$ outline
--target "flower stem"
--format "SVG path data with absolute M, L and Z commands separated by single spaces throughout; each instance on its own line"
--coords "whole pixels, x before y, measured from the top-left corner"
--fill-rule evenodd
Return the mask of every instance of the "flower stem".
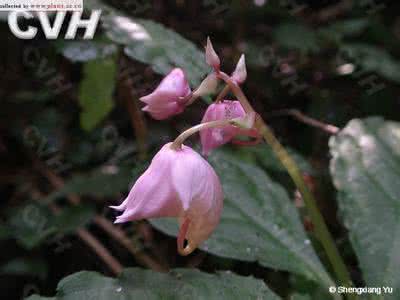
M 223 127 L 229 125 L 235 125 L 234 120 L 232 119 L 228 119 L 226 120 L 222 120 L 212 121 L 204 123 L 199 124 L 188 129 L 180 134 L 174 141 L 171 146 L 171 148 L 176 150 L 181 149 L 181 147 L 183 143 L 187 138 L 196 133 L 202 130 L 210 128 Z
M 213 102 L 221 102 L 225 96 L 229 93 L 230 89 L 230 88 L 227 84 L 221 91 L 218 95 L 215 101 Z
M 340 284 L 344 286 L 351 287 L 352 283 L 350 276 L 334 242 L 332 235 L 331 235 L 317 206 L 316 201 L 306 185 L 297 165 L 277 139 L 270 128 L 269 128 L 261 117 L 257 115 L 255 126 L 274 152 L 286 169 L 303 197 L 304 201 L 311 219 L 315 227 L 315 233 L 322 245 L 325 251 Z M 245 111 L 248 112 L 254 111 L 247 98 L 241 89 L 227 74 L 220 72 L 219 77 L 226 82 L 232 91 L 241 103 Z M 353 296 L 349 296 L 349 298 L 354 298 Z

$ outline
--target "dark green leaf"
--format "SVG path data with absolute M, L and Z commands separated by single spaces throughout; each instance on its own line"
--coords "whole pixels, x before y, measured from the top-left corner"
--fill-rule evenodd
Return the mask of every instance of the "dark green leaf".
M 400 278 L 399 274 L 400 264 L 399 254 L 400 248 L 400 123 L 385 121 L 380 117 L 363 119 L 353 119 L 337 136 L 330 138 L 330 150 L 333 157 L 331 161 L 331 172 L 335 186 L 339 193 L 339 209 L 345 225 L 349 231 L 350 239 L 359 261 L 367 286 L 379 287 L 384 286 L 392 287 L 395 291 L 400 289 Z M 398 293 L 394 292 L 393 294 L 385 294 L 385 299 L 398 299 Z
M 53 218 L 53 222 L 54 226 L 58 229 L 57 231 L 61 233 L 70 233 L 74 232 L 77 228 L 85 226 L 86 224 L 90 222 L 95 214 L 94 208 L 88 205 L 81 205 L 79 206 L 74 206 L 63 209 L 60 214 Z
M 108 37 L 115 42 L 125 45 L 125 53 L 132 58 L 151 65 L 155 71 L 161 74 L 166 74 L 174 67 L 180 67 L 184 69 L 191 84 L 198 85 L 209 69 L 206 65 L 203 53 L 196 48 L 193 43 L 185 39 L 175 32 L 161 25 L 149 20 L 138 19 L 134 19 L 121 15 L 111 14 L 103 18 L 104 26 Z
M 105 277 L 95 272 L 80 272 L 69 276 L 65 278 L 58 284 L 57 291 L 56 300 L 112 300 L 161 299 L 165 300 L 194 299 L 254 299 L 277 300 L 279 299 L 262 281 L 251 277 L 245 277 L 236 275 L 230 272 L 221 272 L 216 275 L 188 269 L 177 269 L 166 274 L 142 269 L 135 268 L 131 269 L 126 269 L 118 279 Z M 48 299 L 35 296 L 28 298 L 28 300 L 43 300 Z
M 302 294 L 292 294 L 289 299 L 292 300 L 312 300 L 311 296 Z
M 283 47 L 287 49 L 295 49 L 305 53 L 310 52 L 315 52 L 319 50 L 318 40 L 315 32 L 301 24 L 289 23 L 283 23 L 274 29 L 273 35 L 275 40 Z
M 134 173 L 138 172 L 143 169 L 140 167 L 133 171 L 128 168 L 122 167 L 114 171 L 116 172 L 109 173 L 105 173 L 100 170 L 97 170 L 89 174 L 77 175 L 73 176 L 61 189 L 53 193 L 46 198 L 45 201 L 52 201 L 58 198 L 63 197 L 69 194 L 73 194 L 100 197 L 109 197 L 114 196 L 123 191 L 125 191 L 129 188 L 129 184 L 134 177 Z
M 47 208 L 34 204 L 30 204 L 13 211 L 11 218 L 7 221 L 12 235 L 24 248 L 31 249 L 43 242 L 51 235 L 55 233 L 57 229 L 52 222 L 52 216 Z
M 319 32 L 322 36 L 330 39 L 336 42 L 341 42 L 343 38 L 358 35 L 360 34 L 368 27 L 369 23 L 368 19 L 348 19 L 350 20 L 339 21 L 334 23 L 326 28 L 319 30 Z
M 241 155 L 245 156 L 252 161 L 259 163 L 263 167 L 269 171 L 280 172 L 286 172 L 286 169 L 275 155 L 271 148 L 265 144 L 259 144 L 261 145 L 240 148 L 238 151 Z M 312 167 L 306 159 L 293 149 L 287 148 L 287 150 L 290 155 L 295 161 L 302 172 L 310 174 L 314 173 Z
M 48 270 L 47 266 L 45 262 L 40 260 L 35 260 L 29 259 L 20 258 L 9 261 L 0 267 L 0 273 L 7 275 L 24 275 L 37 276 L 42 279 L 46 278 Z
M 352 62 L 363 71 L 370 72 L 375 72 L 380 75 L 388 79 L 400 83 L 400 63 L 393 58 L 386 50 L 373 46 L 365 44 L 344 44 L 340 49 L 340 56 L 345 60 L 349 59 L 351 63 Z
M 95 212 L 91 206 L 85 205 L 64 208 L 59 215 L 54 215 L 45 207 L 34 204 L 29 204 L 14 211 L 8 222 L 9 236 L 15 238 L 24 248 L 31 249 L 41 244 L 46 241 L 52 236 L 57 233 L 66 234 L 73 232 L 77 228 L 84 226 L 91 220 Z

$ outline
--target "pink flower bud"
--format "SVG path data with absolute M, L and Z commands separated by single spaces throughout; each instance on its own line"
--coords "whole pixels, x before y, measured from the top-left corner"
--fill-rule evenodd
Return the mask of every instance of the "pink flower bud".
M 200 131 L 200 135 L 202 147 L 202 151 L 204 155 L 208 155 L 212 150 L 231 141 L 235 136 L 242 135 L 254 137 L 259 137 L 258 132 L 254 129 L 243 129 L 237 126 L 227 125 L 222 127 L 210 128 L 204 129 Z M 246 113 L 239 101 L 225 100 L 221 102 L 211 104 L 206 111 L 202 120 L 203 123 L 214 121 L 241 118 L 248 119 L 246 118 Z M 254 113 L 249 116 L 254 124 Z M 251 144 L 245 142 L 241 144 Z
M 206 51 L 205 55 L 206 61 L 207 64 L 214 68 L 215 71 L 219 71 L 220 69 L 220 60 L 217 54 L 214 49 L 210 39 L 208 36 L 207 40 Z
M 172 116 L 180 113 L 184 111 L 187 100 L 186 98 L 191 92 L 191 90 L 183 70 L 179 68 L 175 68 L 164 78 L 156 89 L 150 94 L 139 99 L 147 105 L 142 110 L 148 112 L 154 119 L 161 120 L 166 119 Z
M 242 54 L 231 77 L 237 84 L 241 84 L 245 81 L 247 77 L 247 73 L 244 54 Z
M 171 148 L 172 143 L 168 143 L 156 154 L 147 170 L 136 182 L 124 202 L 119 206 L 113 208 L 124 213 L 116 219 L 115 223 L 119 223 L 147 218 L 172 217 L 177 217 L 181 224 L 178 240 L 178 251 L 183 255 L 188 255 L 200 244 L 210 236 L 219 222 L 223 204 L 223 193 L 219 179 L 212 167 L 196 152 L 189 147 L 182 145 L 182 149 L 176 150 Z M 184 239 L 188 240 L 188 245 L 183 249 Z

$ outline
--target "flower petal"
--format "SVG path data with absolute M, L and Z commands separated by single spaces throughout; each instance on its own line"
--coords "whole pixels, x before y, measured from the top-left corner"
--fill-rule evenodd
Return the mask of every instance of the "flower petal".
M 166 144 L 154 158 L 150 166 L 146 171 L 136 182 L 132 188 L 128 196 L 121 206 L 126 208 L 121 216 L 117 217 L 116 223 L 118 223 L 145 218 L 168 217 L 173 217 L 180 216 L 182 211 L 182 206 L 177 198 L 170 180 L 171 177 L 170 172 L 173 157 L 168 152 L 173 150 L 166 148 Z

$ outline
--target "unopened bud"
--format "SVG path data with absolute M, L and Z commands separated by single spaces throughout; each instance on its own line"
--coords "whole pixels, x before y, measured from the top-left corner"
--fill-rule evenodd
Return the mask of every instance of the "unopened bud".
M 247 72 L 246 67 L 245 58 L 244 54 L 242 54 L 238 62 L 234 71 L 231 76 L 232 80 L 234 80 L 237 84 L 241 84 L 246 80 L 247 76 Z
M 206 63 L 212 67 L 215 71 L 219 71 L 220 69 L 220 60 L 217 54 L 214 49 L 210 39 L 208 36 L 207 40 L 207 44 L 205 52 Z

